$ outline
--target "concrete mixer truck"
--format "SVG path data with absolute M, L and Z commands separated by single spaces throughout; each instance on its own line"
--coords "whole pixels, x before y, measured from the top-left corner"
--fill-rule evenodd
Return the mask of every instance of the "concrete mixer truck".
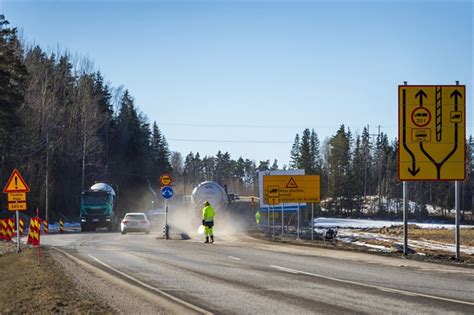
M 215 182 L 211 181 L 206 181 L 201 183 L 192 191 L 191 200 L 194 207 L 199 210 L 203 208 L 205 201 L 209 201 L 212 206 L 217 210 L 224 210 L 227 206 L 229 202 L 229 199 L 224 187 Z

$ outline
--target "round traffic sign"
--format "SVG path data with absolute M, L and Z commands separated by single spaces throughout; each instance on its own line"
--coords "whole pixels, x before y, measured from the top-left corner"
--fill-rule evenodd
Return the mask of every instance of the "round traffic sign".
M 172 183 L 172 179 L 170 175 L 168 174 L 164 174 L 160 176 L 160 182 L 162 186 L 168 186 Z
M 424 127 L 428 125 L 431 120 L 431 114 L 429 110 L 427 108 L 423 107 L 417 107 L 412 113 L 411 117 L 412 121 L 416 126 L 420 127 Z
M 161 192 L 162 197 L 166 199 L 169 199 L 173 197 L 174 192 L 172 188 L 168 186 L 163 186 L 165 187 L 162 187 L 160 192 Z

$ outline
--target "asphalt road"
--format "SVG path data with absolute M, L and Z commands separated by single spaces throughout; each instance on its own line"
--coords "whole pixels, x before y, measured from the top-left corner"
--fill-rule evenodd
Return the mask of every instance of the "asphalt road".
M 140 233 L 123 235 L 118 233 L 97 232 L 87 233 L 54 234 L 42 237 L 42 244 L 56 246 L 122 277 L 165 293 L 210 312 L 222 314 L 254 314 L 359 313 L 474 313 L 474 270 L 444 266 L 356 253 L 342 252 L 291 245 L 276 244 L 240 235 L 216 236 L 216 244 L 204 244 L 197 235 L 185 241 L 176 236 L 169 240 L 157 239 L 158 234 L 145 235 Z

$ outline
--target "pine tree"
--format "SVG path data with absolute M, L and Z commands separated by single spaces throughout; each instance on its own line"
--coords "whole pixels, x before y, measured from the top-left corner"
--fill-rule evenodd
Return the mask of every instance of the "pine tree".
M 299 147 L 299 159 L 298 168 L 304 169 L 306 174 L 314 174 L 313 171 L 314 167 L 313 162 L 314 159 L 312 155 L 311 140 L 311 135 L 310 131 L 307 127 L 303 132 L 301 139 L 301 141 Z
M 274 171 L 272 170 L 277 170 L 279 169 L 278 164 L 278 163 L 277 159 L 274 159 L 274 161 L 270 169 L 270 170 Z
M 170 162 L 170 158 L 171 154 L 165 137 L 162 134 L 157 125 L 156 120 L 152 127 L 152 131 L 150 147 L 151 153 L 151 164 L 150 168 L 154 176 L 160 176 L 166 173 L 171 173 L 172 169 Z
M 321 154 L 320 143 L 317 133 L 312 128 L 310 139 L 311 164 L 311 168 L 309 174 L 317 174 L 321 175 L 322 169 L 322 158 Z
M 350 195 L 348 189 L 348 184 L 350 181 L 350 166 L 351 162 L 350 155 L 350 140 L 345 130 L 345 126 L 341 125 L 335 136 L 332 137 L 329 142 L 329 154 L 328 158 L 329 176 L 329 195 L 332 199 L 335 207 L 336 215 L 341 214 L 343 209 L 348 210 L 345 207 L 348 201 Z
M 18 114 L 18 109 L 24 102 L 24 98 L 25 82 L 27 73 L 22 61 L 20 44 L 17 37 L 15 28 L 8 28 L 9 22 L 5 20 L 4 15 L 0 15 L 0 166 L 4 163 L 7 158 L 7 154 L 13 147 L 13 139 L 15 133 L 20 126 L 21 119 Z
M 301 150 L 300 149 L 300 139 L 298 134 L 296 134 L 292 148 L 290 154 L 290 168 L 294 169 L 298 169 L 300 166 L 301 155 L 300 154 Z

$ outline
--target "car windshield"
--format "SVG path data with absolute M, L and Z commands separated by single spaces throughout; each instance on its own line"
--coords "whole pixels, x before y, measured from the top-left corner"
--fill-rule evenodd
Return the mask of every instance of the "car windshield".
M 126 215 L 125 219 L 132 220 L 145 220 L 146 218 L 144 214 L 128 214 L 130 215 Z
M 84 202 L 84 204 L 103 204 L 108 203 L 109 197 L 107 194 L 84 194 L 83 198 Z

